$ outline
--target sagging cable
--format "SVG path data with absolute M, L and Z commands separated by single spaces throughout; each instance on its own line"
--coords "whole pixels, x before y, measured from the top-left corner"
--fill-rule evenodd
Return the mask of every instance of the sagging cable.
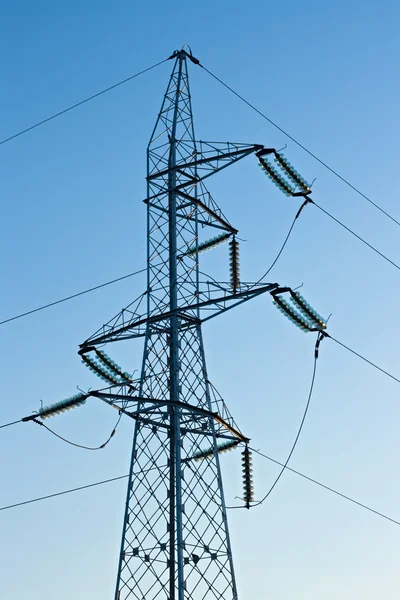
M 239 243 L 236 239 L 236 237 L 233 237 L 229 244 L 230 271 L 230 276 L 231 286 L 235 295 L 240 285 L 240 279 L 239 256 Z
M 204 459 L 213 458 L 215 451 L 219 454 L 229 451 L 235 448 L 239 444 L 241 440 L 234 440 L 216 446 L 216 448 L 212 447 L 206 450 L 201 450 L 195 453 L 192 458 L 196 461 L 200 461 Z
M 64 442 L 75 447 L 87 450 L 93 451 L 100 450 L 107 446 L 108 444 L 114 436 L 122 416 L 122 412 L 118 419 L 116 424 L 108 437 L 105 442 L 98 446 L 93 447 L 80 444 L 71 441 L 58 434 L 36 418 L 30 419 L 39 426 L 43 427 L 53 435 Z
M 244 491 L 243 492 L 243 500 L 247 509 L 249 509 L 252 502 L 254 502 L 253 470 L 252 465 L 252 454 L 248 447 L 247 443 L 242 454 L 242 462 L 243 484 Z

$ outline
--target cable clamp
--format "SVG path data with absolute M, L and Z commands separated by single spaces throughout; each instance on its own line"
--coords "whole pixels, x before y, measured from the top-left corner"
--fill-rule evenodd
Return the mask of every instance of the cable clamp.
M 325 337 L 330 337 L 328 333 L 324 331 L 319 331 L 315 347 L 315 359 L 318 359 L 319 355 L 319 348 L 322 341 Z
M 313 203 L 313 200 L 307 196 L 306 196 L 304 201 L 300 207 L 295 217 L 296 220 L 300 215 L 303 210 L 308 203 Z

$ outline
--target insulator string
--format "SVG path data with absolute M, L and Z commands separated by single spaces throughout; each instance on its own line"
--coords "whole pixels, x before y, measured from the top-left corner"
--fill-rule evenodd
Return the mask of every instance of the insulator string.
M 234 236 L 229 244 L 230 270 L 230 276 L 231 286 L 234 294 L 237 292 L 240 285 L 240 280 L 239 257 L 239 243 L 235 236 Z

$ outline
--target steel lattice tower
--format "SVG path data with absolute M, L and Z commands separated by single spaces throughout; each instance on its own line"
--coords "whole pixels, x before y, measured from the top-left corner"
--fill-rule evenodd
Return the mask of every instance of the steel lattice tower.
M 223 215 L 204 185 L 205 179 L 241 159 L 263 148 L 259 145 L 197 142 L 194 134 L 187 62 L 199 63 L 183 49 L 173 54 L 174 66 L 147 152 L 147 225 L 148 279 L 146 292 L 81 345 L 80 353 L 87 365 L 95 365 L 88 356 L 94 352 L 106 365 L 115 365 L 98 347 L 106 344 L 139 337 L 144 337 L 144 351 L 140 378 L 134 383 L 121 371 L 121 378 L 108 379 L 112 385 L 106 390 L 90 392 L 136 420 L 122 536 L 115 600 L 237 600 L 237 595 L 218 452 L 222 443 L 229 446 L 247 441 L 234 424 L 223 401 L 208 379 L 200 324 L 235 306 L 272 289 L 274 284 L 241 284 L 238 272 L 236 230 Z M 199 267 L 199 251 L 231 239 L 231 282 L 222 284 L 211 279 L 202 282 Z M 212 229 L 218 234 L 215 241 L 204 243 L 198 238 Z

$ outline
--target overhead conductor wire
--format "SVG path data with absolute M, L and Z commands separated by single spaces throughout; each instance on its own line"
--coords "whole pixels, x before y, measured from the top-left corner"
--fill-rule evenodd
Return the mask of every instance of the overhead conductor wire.
M 33 503 L 48 499 L 53 498 L 67 494 L 97 486 L 119 480 L 127 478 L 128 474 L 116 477 L 105 480 L 66 490 L 24 501 L 16 503 L 6 506 L 0 507 L 0 511 L 6 510 Z
M 328 216 L 339 224 L 351 234 L 362 242 L 385 260 L 400 271 L 400 266 L 378 250 L 368 242 L 345 225 L 312 200 L 307 197 L 295 215 L 286 237 L 276 257 L 265 273 L 258 280 L 253 287 L 259 284 L 270 272 L 280 257 L 291 235 L 295 224 L 303 209 L 308 203 L 313 204 Z M 0 326 L 7 323 L 51 307 L 102 288 L 108 286 L 146 271 L 146 268 L 133 272 L 121 277 L 66 297 L 39 307 L 0 321 Z
M 388 371 L 384 369 L 375 363 L 342 342 L 335 338 L 325 331 L 320 333 L 321 338 L 328 338 L 333 341 L 371 366 L 383 374 L 400 384 L 400 379 Z M 29 419 L 23 418 L 15 421 L 0 425 L 0 429 L 8 427 L 19 423 Z M 312 385 L 314 384 L 315 374 L 315 369 L 313 375 Z M 314 363 L 314 370 L 316 365 L 316 358 Z M 32 415 L 29 420 L 34 420 Z M 307 411 L 308 407 L 309 402 L 307 404 Z M 312 386 L 310 392 L 312 393 Z M 318 338 L 317 341 L 318 344 Z
M 276 486 L 283 474 L 286 469 L 295 449 L 301 434 L 303 428 L 310 404 L 313 392 L 316 374 L 317 363 L 319 351 L 319 347 L 321 342 L 323 338 L 323 334 L 319 331 L 317 338 L 315 346 L 313 370 L 311 384 L 307 401 L 306 405 L 300 425 L 298 431 L 286 460 L 281 469 L 278 475 L 268 491 L 262 499 L 254 504 L 252 506 L 257 506 L 262 504 L 270 495 Z
M 289 139 L 313 158 L 349 187 L 397 225 L 400 226 L 400 222 L 371 199 L 345 178 L 297 140 L 290 134 L 252 104 L 208 69 L 200 64 L 201 68 L 222 85 L 258 114 Z
M 326 332 L 323 333 L 324 337 L 326 337 L 337 343 L 339 345 L 359 358 L 368 364 L 387 376 L 398 383 L 400 383 L 400 379 L 396 377 L 389 372 L 380 367 L 375 363 L 371 361 L 351 348 L 341 342 Z
M 313 205 L 352 235 L 386 261 L 400 271 L 400 266 L 384 254 L 374 246 L 341 221 L 326 210 L 312 199 L 309 197 L 310 190 L 306 192 L 293 193 L 293 189 L 285 195 L 304 197 L 304 202 L 300 207 L 293 222 L 282 248 L 275 261 L 259 281 L 254 285 L 257 285 L 270 271 L 279 257 L 290 235 L 296 220 L 299 216 L 306 205 L 309 204 Z M 271 171 L 273 174 L 273 169 L 267 169 L 268 164 L 262 162 L 261 164 L 264 170 L 271 176 Z
M 367 246 L 377 254 L 397 269 L 400 270 L 400 266 L 381 252 L 363 238 L 348 227 L 342 222 L 327 211 L 313 200 L 309 199 L 309 202 L 314 205 L 325 214 L 334 221 Z
M 372 508 L 367 505 L 320 482 L 310 477 L 305 474 L 286 465 L 286 470 L 291 472 L 324 489 L 354 504 L 359 507 L 364 509 L 400 527 L 400 521 Z M 128 478 L 128 474 L 119 476 L 73 488 L 72 488 L 51 494 L 0 507 L 0 511 L 7 510 L 30 504 L 68 494 L 124 479 Z M 250 448 L 251 451 L 276 464 L 284 466 L 282 463 L 274 459 L 263 453 L 258 449 Z
M 394 519 L 364 504 L 359 501 L 328 486 L 286 465 L 286 470 L 291 472 L 324 489 L 356 505 L 366 510 L 395 524 L 400 526 L 400 521 Z M 284 468 L 284 464 L 274 459 L 263 453 L 258 449 L 250 447 L 251 451 L 272 462 Z
M 307 475 L 288 466 L 288 463 L 293 453 L 296 444 L 299 438 L 310 402 L 314 384 L 316 371 L 316 359 L 315 357 L 312 382 L 305 412 L 297 435 L 287 460 L 283 463 L 263 453 L 258 449 L 250 448 L 249 449 L 270 461 L 282 467 L 281 471 L 268 492 L 261 500 L 252 506 L 261 504 L 270 494 L 276 485 L 285 469 L 328 491 L 368 511 L 397 525 L 400 525 L 400 521 L 372 508 L 367 505 L 312 478 Z M 127 478 L 129 475 L 125 475 L 66 490 L 52 494 L 0 507 L 0 511 L 6 510 L 24 505 L 33 503 L 104 484 L 115 481 Z M 328 337 L 369 364 L 400 384 L 400 379 L 394 376 L 363 356 L 337 340 L 324 331 L 322 337 Z M 22 418 L 20 420 L 8 423 L 0 427 L 7 427 L 22 422 Z M 317 339 L 316 350 L 317 351 L 321 339 L 320 334 Z M 71 443 L 52 431 L 50 431 L 65 441 Z M 112 433 L 106 443 L 110 440 L 114 433 Z M 229 508 L 245 508 L 243 506 Z M 105 445 L 104 443 L 99 449 Z
M 253 506 L 263 503 L 270 494 L 278 482 L 284 471 L 286 469 L 338 495 L 343 498 L 400 526 L 400 522 L 393 519 L 317 481 L 289 467 L 288 463 L 293 453 L 301 433 L 310 403 L 316 374 L 317 345 L 321 342 L 322 337 L 328 337 L 378 370 L 400 383 L 400 380 L 378 366 L 350 348 L 324 332 L 323 336 L 319 334 L 316 345 L 316 353 L 311 387 L 306 407 L 300 427 L 291 450 L 285 463 L 283 464 L 263 454 L 259 450 L 251 449 L 265 458 L 282 466 L 282 470 L 266 495 Z M 209 74 L 296 144 L 351 188 L 398 225 L 400 225 L 398 221 L 330 167 L 289 134 L 207 69 L 201 65 Z M 0 145 L 5 143 L 30 131 L 49 121 L 54 119 L 117 87 L 162 64 L 169 59 L 166 59 L 107 88 L 29 127 L 1 141 Z M 19 506 L 35 502 L 125 478 L 128 476 L 126 475 L 87 485 L 27 501 L 4 507 L 0 507 L 0 511 Z M 133 273 L 49 304 L 0 322 L 0 325 L 33 313 L 113 283 L 137 273 Z M 400 267 L 314 202 L 310 201 L 320 209 L 398 269 Z M 42 423 L 38 423 L 64 441 L 78 447 L 90 449 L 99 449 L 105 446 L 113 436 L 121 416 L 107 441 L 97 448 L 92 448 L 75 444 L 58 435 Z M 282 247 L 276 258 L 266 274 L 273 268 L 282 252 L 289 238 L 300 210 L 294 220 Z M 2 428 L 22 422 L 18 420 L 1 426 Z M 145 269 L 137 272 L 143 272 Z
M 58 434 L 51 429 L 42 422 L 37 419 L 32 419 L 33 422 L 43 427 L 52 434 L 56 437 L 68 444 L 78 448 L 93 451 L 99 450 L 104 448 L 111 440 L 115 434 L 117 428 L 120 422 L 123 413 L 121 412 L 119 417 L 114 427 L 106 441 L 99 446 L 95 447 L 90 447 L 72 442 Z
M 307 401 L 299 427 L 290 451 L 285 462 L 282 466 L 282 468 L 271 487 L 262 499 L 252 503 L 248 508 L 252 508 L 262 504 L 267 499 L 274 489 L 282 476 L 293 454 L 298 442 L 307 416 L 313 392 L 316 374 L 317 363 L 319 352 L 319 346 L 324 336 L 322 332 L 318 332 L 317 339 L 315 345 L 313 370 L 310 388 Z M 243 505 L 239 506 L 231 506 L 226 508 L 230 509 L 247 508 Z
M 304 201 L 298 210 L 293 220 L 288 232 L 282 245 L 278 253 L 273 261 L 267 270 L 252 286 L 253 287 L 257 286 L 270 272 L 273 268 L 279 259 L 285 248 L 294 228 L 295 224 L 301 213 L 303 209 L 310 201 L 307 197 Z
M 124 79 L 70 106 L 57 113 L 56 113 L 45 119 L 0 141 L 0 145 L 2 145 L 54 119 L 104 94 L 130 81 L 147 72 L 168 61 L 169 57 L 147 68 Z
M 23 421 L 20 418 L 19 420 L 4 424 L 0 426 L 0 429 L 8 427 L 12 425 L 14 425 Z
M 17 315 L 7 319 L 0 321 L 0 325 L 2 325 L 48 308 L 67 301 L 91 292 L 102 288 L 146 271 L 148 270 L 145 268 L 140 270 L 123 276 L 77 293 L 39 307 Z

